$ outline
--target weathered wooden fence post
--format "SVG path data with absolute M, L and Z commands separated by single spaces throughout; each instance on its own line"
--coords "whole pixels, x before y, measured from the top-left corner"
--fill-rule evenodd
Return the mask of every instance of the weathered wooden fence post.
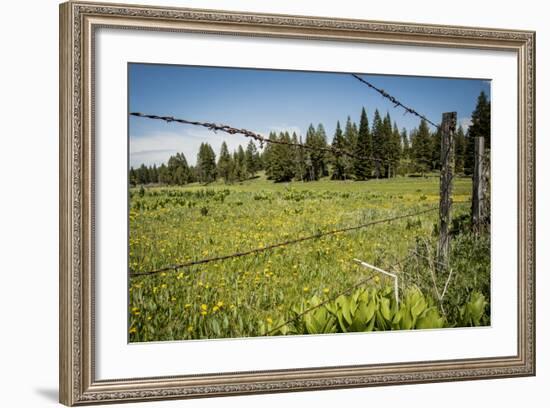
M 448 112 L 442 114 L 441 135 L 441 162 L 440 185 L 439 225 L 438 260 L 438 270 L 445 270 L 449 264 L 450 246 L 449 228 L 451 223 L 452 187 L 454 164 L 454 137 L 456 129 L 457 112 Z
M 474 137 L 474 144 L 475 148 L 474 155 L 474 165 L 472 199 L 472 225 L 474 232 L 479 233 L 482 229 L 484 221 L 484 197 L 485 185 L 483 163 L 485 154 L 484 141 L 484 137 Z

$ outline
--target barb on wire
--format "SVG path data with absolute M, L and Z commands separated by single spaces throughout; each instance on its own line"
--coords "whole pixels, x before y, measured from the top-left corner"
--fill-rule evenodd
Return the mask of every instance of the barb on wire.
M 323 237 L 326 236 L 360 229 L 379 224 L 386 223 L 438 210 L 438 207 L 431 207 L 431 208 L 415 212 L 369 222 L 349 227 L 341 228 L 319 233 L 269 245 L 241 252 L 193 261 L 165 267 L 150 271 L 144 272 L 130 272 L 130 277 L 140 276 L 153 275 L 158 273 L 172 271 L 174 272 L 182 268 L 209 263 L 234 258 L 245 256 L 285 246 Z
M 399 107 L 403 108 L 406 112 L 416 116 L 424 120 L 428 123 L 439 130 L 440 126 L 435 123 L 426 117 L 426 116 L 419 113 L 415 110 L 403 104 L 399 100 L 382 89 L 377 87 L 368 81 L 356 74 L 350 74 L 355 78 L 366 85 L 370 88 L 374 90 L 394 104 L 394 107 Z
M 253 139 L 259 142 L 261 147 L 264 144 L 276 144 L 302 148 L 304 149 L 321 151 L 331 153 L 337 155 L 342 155 L 361 160 L 384 161 L 384 159 L 371 156 L 361 156 L 344 149 L 331 146 L 311 146 L 299 143 L 289 142 L 281 140 L 273 140 L 265 137 L 258 133 L 242 128 L 237 128 L 226 125 L 209 122 L 192 121 L 187 119 L 177 118 L 170 116 L 162 116 L 137 112 L 131 112 L 130 115 L 138 117 L 164 121 L 168 123 L 173 122 L 204 127 L 212 131 L 222 131 L 232 135 L 236 134 L 240 134 Z

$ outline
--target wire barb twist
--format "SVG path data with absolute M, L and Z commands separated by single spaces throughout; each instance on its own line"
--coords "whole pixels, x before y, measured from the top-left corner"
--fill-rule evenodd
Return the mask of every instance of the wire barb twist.
M 377 92 L 385 98 L 394 104 L 394 108 L 400 107 L 404 109 L 406 113 L 409 113 L 422 119 L 437 129 L 440 129 L 440 125 L 438 125 L 426 117 L 426 116 L 419 113 L 415 110 L 406 105 L 405 105 L 396 98 L 388 93 L 382 89 L 377 87 L 357 74 L 350 74 L 355 78 L 366 85 L 370 88 Z
M 212 131 L 222 131 L 231 135 L 240 134 L 253 139 L 259 142 L 262 147 L 264 143 L 283 145 L 310 150 L 320 151 L 333 154 L 337 156 L 347 156 L 354 159 L 361 160 L 384 161 L 384 159 L 371 156 L 364 156 L 358 155 L 345 149 L 331 146 L 313 146 L 305 144 L 270 139 L 265 137 L 258 133 L 242 128 L 237 128 L 227 125 L 208 122 L 193 121 L 181 118 L 177 118 L 170 116 L 161 116 L 153 114 L 146 114 L 138 112 L 131 112 L 130 115 L 132 116 L 164 121 L 168 123 L 176 122 L 177 123 L 204 127 Z

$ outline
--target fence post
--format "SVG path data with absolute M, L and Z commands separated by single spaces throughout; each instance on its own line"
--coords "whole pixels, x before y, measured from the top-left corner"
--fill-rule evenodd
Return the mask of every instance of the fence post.
M 483 163 L 485 154 L 484 143 L 484 137 L 474 137 L 474 144 L 475 148 L 474 153 L 474 167 L 473 180 L 472 203 L 472 225 L 474 232 L 479 233 L 482 229 L 484 221 L 484 213 L 483 209 L 484 203 L 484 197 L 485 185 Z
M 451 223 L 452 189 L 452 185 L 454 165 L 454 137 L 456 129 L 457 112 L 448 112 L 442 114 L 441 135 L 441 162 L 440 185 L 439 225 L 438 260 L 438 270 L 445 270 L 449 264 L 450 245 L 449 228 Z

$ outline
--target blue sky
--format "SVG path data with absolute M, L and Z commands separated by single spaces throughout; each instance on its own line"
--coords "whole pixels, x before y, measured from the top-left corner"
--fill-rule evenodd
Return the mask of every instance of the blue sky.
M 361 108 L 365 107 L 371 124 L 375 108 L 385 115 L 388 111 L 399 128 L 413 129 L 419 125 L 419 119 L 396 108 L 383 97 L 346 73 L 332 73 L 201 67 L 133 63 L 129 65 L 129 111 L 179 117 L 191 120 L 215 122 L 248 129 L 266 135 L 271 131 L 293 131 L 304 136 L 310 123 L 324 125 L 330 144 L 338 119 L 343 126 L 348 115 L 358 123 Z M 363 74 L 364 78 L 439 124 L 443 112 L 457 111 L 459 122 L 467 126 L 479 94 L 483 90 L 490 97 L 490 80 L 373 75 Z M 137 167 L 143 163 L 147 165 L 160 164 L 177 152 L 183 152 L 190 164 L 195 164 L 199 145 L 203 142 L 209 142 L 217 153 L 224 139 L 231 150 L 249 142 L 244 136 L 212 132 L 204 128 L 171 123 L 130 116 L 129 123 L 130 166 Z

